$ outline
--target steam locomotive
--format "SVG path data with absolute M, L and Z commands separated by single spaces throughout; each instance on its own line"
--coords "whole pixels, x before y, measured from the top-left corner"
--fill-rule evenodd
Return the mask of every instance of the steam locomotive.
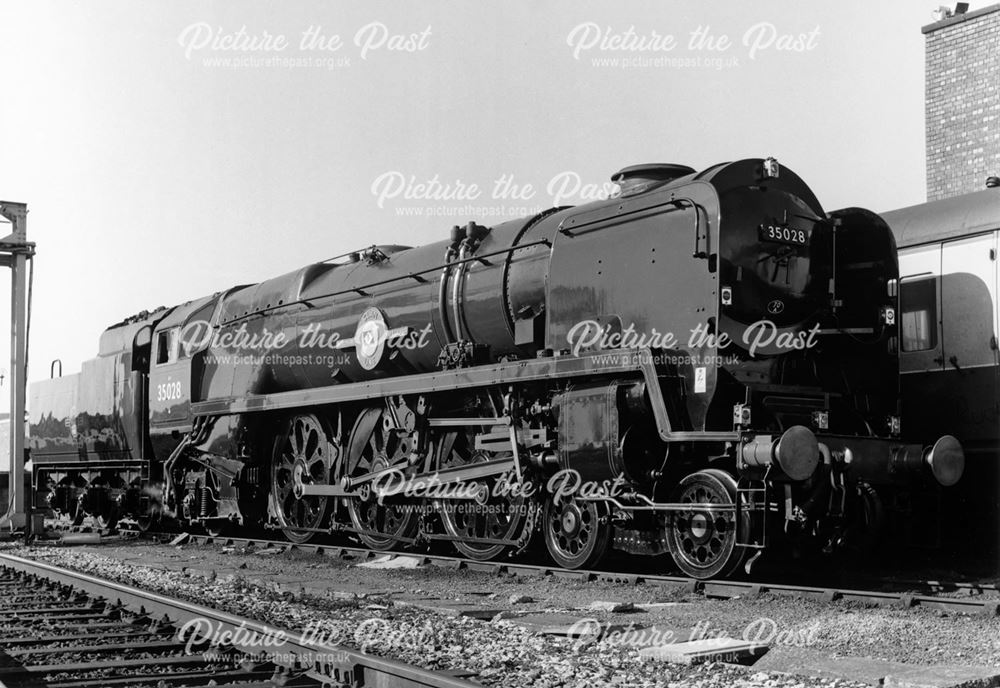
M 747 571 L 765 549 L 808 548 L 832 551 L 870 547 L 907 514 L 900 505 L 924 506 L 939 489 L 960 480 L 965 456 L 956 439 L 945 434 L 926 446 L 902 441 L 898 402 L 897 261 L 893 236 L 879 216 L 856 207 L 826 214 L 807 184 L 771 157 L 719 164 L 704 170 L 661 164 L 627 167 L 613 176 L 621 192 L 610 199 L 486 227 L 472 222 L 423 247 L 372 246 L 262 282 L 132 317 L 105 330 L 97 354 L 79 373 L 36 383 L 30 393 L 30 443 L 37 500 L 67 519 L 94 516 L 107 526 L 126 516 L 145 528 L 165 518 L 210 531 L 263 525 L 301 543 L 320 533 L 342 533 L 376 550 L 446 543 L 475 561 L 512 556 L 541 541 L 559 567 L 593 568 L 612 549 L 640 555 L 669 555 L 684 574 L 701 579 Z

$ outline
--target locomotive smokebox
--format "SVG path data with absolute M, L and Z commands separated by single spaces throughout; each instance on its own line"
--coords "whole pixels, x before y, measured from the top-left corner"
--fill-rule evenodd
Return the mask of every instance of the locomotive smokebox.
M 784 476 L 793 481 L 801 481 L 810 477 L 819 465 L 820 450 L 818 440 L 812 431 L 802 425 L 796 425 L 785 431 L 776 441 L 769 435 L 760 435 L 742 445 L 741 450 L 742 464 L 747 467 L 764 468 L 773 465 L 780 469 Z

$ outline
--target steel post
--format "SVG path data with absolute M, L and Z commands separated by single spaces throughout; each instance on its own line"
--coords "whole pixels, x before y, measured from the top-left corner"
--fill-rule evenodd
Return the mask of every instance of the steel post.
M 13 231 L 8 235 L 0 239 L 0 252 L 5 260 L 0 261 L 0 265 L 6 265 L 11 268 L 11 305 L 10 370 L 8 376 L 10 387 L 9 449 L 10 453 L 9 487 L 12 497 L 7 515 L 0 517 L 0 525 L 14 529 L 21 529 L 27 527 L 30 504 L 25 488 L 25 421 L 28 331 L 28 281 L 27 266 L 28 260 L 34 253 L 34 244 L 27 241 L 26 233 L 27 204 L 0 201 L 0 214 L 11 223 Z

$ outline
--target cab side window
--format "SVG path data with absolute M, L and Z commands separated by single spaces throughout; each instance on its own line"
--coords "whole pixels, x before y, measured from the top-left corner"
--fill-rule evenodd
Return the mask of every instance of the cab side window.
M 175 362 L 178 357 L 178 328 L 171 328 L 171 329 L 158 332 L 156 339 L 156 364 L 159 365 Z

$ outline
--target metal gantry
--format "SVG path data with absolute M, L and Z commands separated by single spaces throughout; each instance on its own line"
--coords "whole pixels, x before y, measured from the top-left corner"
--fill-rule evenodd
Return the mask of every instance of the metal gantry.
M 26 528 L 30 506 L 25 487 L 25 418 L 29 315 L 30 309 L 30 284 L 28 272 L 28 262 L 34 258 L 35 244 L 27 240 L 26 229 L 27 205 L 23 203 L 0 201 L 0 215 L 10 223 L 13 231 L 0 239 L 0 265 L 11 268 L 11 326 L 9 383 L 10 387 L 10 422 L 9 435 L 10 463 L 9 486 L 11 498 L 6 514 L 0 513 L 0 526 L 15 529 Z

